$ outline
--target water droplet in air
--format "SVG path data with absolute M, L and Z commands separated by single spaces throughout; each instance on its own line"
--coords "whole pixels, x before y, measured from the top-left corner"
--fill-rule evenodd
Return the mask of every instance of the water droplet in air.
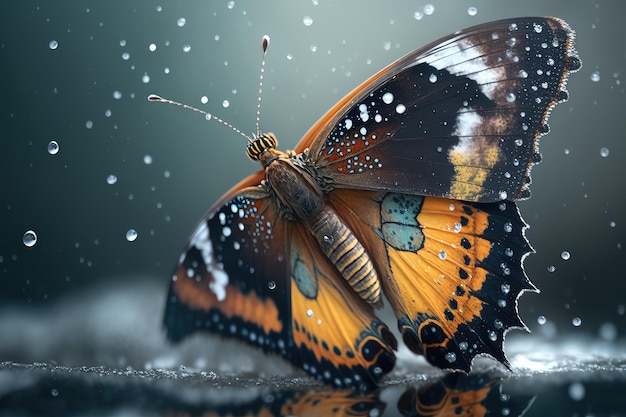
M 472 6 L 470 6 L 467 11 L 470 16 L 475 16 L 477 13 L 477 8 Z
M 303 21 L 304 25 L 307 26 L 311 26 L 313 22 L 313 19 L 309 16 L 304 16 Z
M 156 51 L 157 47 L 156 44 L 152 43 L 148 46 L 149 51 L 153 52 Z
M 107 176 L 106 180 L 107 184 L 112 185 L 116 183 L 118 179 L 115 175 L 111 174 Z
M 602 324 L 599 329 L 599 333 L 600 337 L 606 341 L 611 342 L 612 342 L 616 339 L 617 335 L 617 330 L 616 325 L 610 322 L 605 322 L 607 323 Z
M 57 397 L 59 394 L 58 390 L 54 388 L 51 390 L 51 394 L 53 397 Z
M 235 5 L 235 2 L 233 0 L 229 0 L 231 1 L 228 1 L 227 6 L 228 9 L 233 9 Z
M 147 165 L 148 165 L 152 164 L 153 160 L 152 156 L 147 154 L 143 158 L 143 162 Z
M 582 321 L 580 317 L 574 317 L 572 320 L 572 324 L 576 327 L 577 327 L 581 326 L 582 322 Z
M 553 272 L 557 269 L 556 268 L 554 265 L 551 265 L 547 267 L 548 272 L 552 273 Z
M 185 26 L 186 22 L 186 19 L 183 17 L 182 17 L 177 20 L 177 25 L 178 27 L 182 27 Z
M 425 15 L 432 15 L 434 12 L 435 8 L 433 4 L 426 4 L 423 9 Z
M 126 233 L 126 240 L 130 242 L 132 242 L 136 240 L 138 236 L 138 234 L 136 230 L 134 229 L 129 229 Z
M 25 246 L 30 247 L 34 246 L 35 245 L 37 241 L 37 237 L 36 233 L 32 230 L 29 230 L 24 233 L 23 238 L 23 242 Z
M 269 281 L 268 283 L 268 287 L 271 291 L 272 290 L 276 288 L 276 282 L 274 281 Z
M 57 49 L 59 45 L 57 41 L 55 40 L 51 40 L 49 43 L 49 47 L 51 50 L 55 50 Z
M 538 315 L 537 321 L 539 325 L 544 325 L 547 321 L 546 317 L 542 315 L 540 315 L 539 317 Z
M 208 102 L 208 97 L 206 96 L 202 96 L 200 100 L 201 103 L 203 104 L 207 104 Z
M 452 363 L 456 361 L 456 354 L 453 352 L 448 352 L 447 354 L 446 352 L 445 359 L 450 363 Z
M 113 92 L 113 98 L 117 100 L 121 99 L 122 98 L 122 94 L 121 92 L 116 90 L 116 91 Z
M 423 13 L 421 11 L 418 11 L 414 12 L 414 19 L 417 20 L 421 20 L 423 17 Z
M 86 121 L 85 125 L 87 129 L 91 129 L 93 126 L 93 122 L 91 120 L 87 120 L 89 121 Z
M 573 382 L 569 387 L 568 392 L 571 399 L 575 401 L 579 401 L 585 398 L 585 388 L 583 384 L 579 382 Z
M 564 260 L 569 260 L 571 256 L 569 252 L 567 251 L 563 251 L 561 254 L 561 258 Z
M 224 108 L 228 108 L 230 104 L 228 100 L 224 100 L 222 103 L 222 105 Z
M 606 147 L 602 147 L 600 150 L 600 155 L 603 157 L 608 157 L 609 153 L 609 149 Z
M 314 315 L 314 314 L 313 310 L 309 309 L 306 312 L 306 314 L 308 318 L 312 318 Z
M 59 152 L 59 146 L 57 142 L 53 140 L 52 140 L 48 143 L 47 148 L 48 154 L 55 155 Z
M 429 80 L 431 83 L 435 83 L 436 82 L 438 78 L 437 79 L 437 75 L 433 74 L 430 74 L 429 79 Z
M 600 74 L 598 70 L 592 72 L 590 77 L 593 82 L 599 82 L 600 80 Z
M 191 46 L 189 44 L 185 44 L 183 47 L 183 51 L 187 53 L 188 52 L 191 50 Z

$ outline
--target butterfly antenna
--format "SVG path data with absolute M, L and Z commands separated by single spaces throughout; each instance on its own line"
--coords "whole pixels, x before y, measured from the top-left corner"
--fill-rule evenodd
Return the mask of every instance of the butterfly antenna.
M 231 129 L 245 138 L 249 143 L 253 142 L 252 138 L 245 134 L 241 131 L 229 123 L 220 118 L 200 109 L 189 105 L 164 98 L 155 94 L 150 94 L 148 97 L 148 101 L 159 102 L 176 105 L 184 108 L 190 110 L 203 114 L 207 120 L 214 120 L 218 122 Z
M 260 128 L 260 115 L 262 94 L 263 82 L 265 67 L 265 59 L 268 47 L 269 47 L 270 39 L 269 35 L 264 35 L 262 39 L 262 43 L 263 55 L 261 65 L 259 81 L 259 88 L 257 104 L 256 121 L 256 138 L 260 137 L 261 133 Z

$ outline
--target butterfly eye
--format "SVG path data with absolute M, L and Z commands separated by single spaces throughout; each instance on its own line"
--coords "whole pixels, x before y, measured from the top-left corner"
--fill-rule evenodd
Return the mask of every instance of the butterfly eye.
M 253 160 L 260 160 L 261 156 L 265 151 L 269 149 L 273 149 L 277 147 L 278 143 L 276 136 L 272 133 L 267 133 L 260 136 L 260 137 L 253 141 L 249 143 L 247 147 L 246 152 L 249 158 Z

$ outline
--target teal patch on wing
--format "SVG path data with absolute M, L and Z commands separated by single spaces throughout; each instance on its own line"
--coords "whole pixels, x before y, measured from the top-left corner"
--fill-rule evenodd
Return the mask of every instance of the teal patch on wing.
M 318 292 L 318 286 L 317 277 L 312 265 L 307 265 L 304 260 L 300 257 L 298 253 L 292 251 L 292 277 L 294 280 L 299 291 L 306 297 L 310 299 L 316 299 Z
M 417 221 L 417 216 L 420 212 L 424 197 L 401 194 L 389 193 L 384 198 L 381 203 L 381 234 L 386 243 L 398 250 L 415 252 L 421 249 L 424 243 L 424 235 L 421 230 Z

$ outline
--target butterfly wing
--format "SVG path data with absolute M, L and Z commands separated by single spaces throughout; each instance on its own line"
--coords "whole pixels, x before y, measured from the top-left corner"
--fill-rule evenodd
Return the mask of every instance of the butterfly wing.
M 554 105 L 566 99 L 565 83 L 570 72 L 578 69 L 580 64 L 573 47 L 574 34 L 567 24 L 559 19 L 532 17 L 489 22 L 458 32 L 410 53 L 376 74 L 348 95 L 315 124 L 297 147 L 297 152 L 310 148 L 309 158 L 322 168 L 322 173 L 334 187 L 385 190 L 481 202 L 519 199 L 529 197 L 530 169 L 539 159 L 537 139 L 548 131 L 547 118 Z
M 352 190 L 335 190 L 329 194 L 329 202 L 337 211 L 345 214 L 344 219 L 370 253 L 381 276 L 384 291 L 395 312 L 405 344 L 414 352 L 423 355 L 432 364 L 441 368 L 469 371 L 474 357 L 483 354 L 491 356 L 508 366 L 503 350 L 504 336 L 509 329 L 523 326 L 517 312 L 517 300 L 522 292 L 534 289 L 523 271 L 522 260 L 532 250 L 524 236 L 525 226 L 514 202 L 486 203 L 473 203 L 434 197 L 427 197 L 396 193 Z
M 170 287 L 164 320 L 169 338 L 176 341 L 195 331 L 207 331 L 234 338 L 281 355 L 314 376 L 338 387 L 372 388 L 394 365 L 395 340 L 386 326 L 375 317 L 371 308 L 353 292 L 322 253 L 311 235 L 301 223 L 284 219 L 266 187 L 236 188 L 222 198 L 208 213 L 195 230 L 177 265 Z M 243 184 L 257 181 L 258 174 Z

